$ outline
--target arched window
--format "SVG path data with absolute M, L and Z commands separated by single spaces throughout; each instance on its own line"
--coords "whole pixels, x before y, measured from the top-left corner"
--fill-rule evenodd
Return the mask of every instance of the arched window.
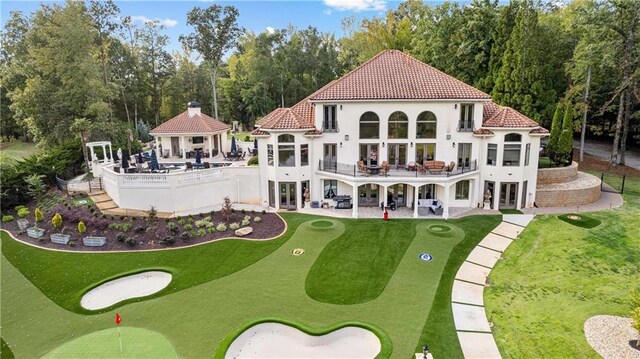
M 430 111 L 424 111 L 418 115 L 417 120 L 416 138 L 426 138 L 435 139 L 437 134 L 437 119 L 434 113 Z
M 291 167 L 295 166 L 295 153 L 294 136 L 289 134 L 283 134 L 278 136 L 278 143 L 287 143 L 278 145 L 278 162 L 279 166 L 284 167 Z
M 378 115 L 373 112 L 369 111 L 364 113 L 360 118 L 360 139 L 379 139 L 379 127 L 380 123 Z
M 396 111 L 389 116 L 388 127 L 388 139 L 404 139 L 408 138 L 408 118 L 405 113 L 400 111 Z
M 505 142 L 521 142 L 522 135 L 515 133 L 510 133 L 505 135 Z
M 278 136 L 278 142 L 281 143 L 294 143 L 295 141 L 294 136 L 289 134 L 283 134 Z

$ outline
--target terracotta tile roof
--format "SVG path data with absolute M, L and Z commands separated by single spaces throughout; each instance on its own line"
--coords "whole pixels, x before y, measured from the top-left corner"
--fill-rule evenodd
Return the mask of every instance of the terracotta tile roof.
M 259 129 L 314 129 L 315 127 L 313 123 L 304 118 L 299 114 L 290 108 L 279 108 L 266 115 L 263 119 Z
M 539 124 L 512 108 L 498 105 L 492 102 L 483 105 L 483 122 L 482 127 L 495 127 L 516 128 L 539 127 Z
M 187 110 L 171 119 L 163 123 L 150 131 L 151 134 L 191 134 L 208 133 L 224 131 L 230 128 L 230 126 L 205 114 L 196 114 L 190 117 Z
M 305 132 L 304 135 L 307 136 L 318 136 L 323 134 L 323 132 L 319 130 L 315 129 L 313 129 L 313 130 Z
M 362 100 L 385 99 L 490 99 L 489 95 L 461 81 L 398 50 L 385 50 L 336 81 L 322 89 L 312 96 L 310 100 Z
M 490 130 L 481 128 L 480 128 L 473 131 L 473 134 L 479 136 L 483 136 L 494 135 L 494 132 Z
M 530 131 L 528 132 L 531 134 L 543 134 L 541 135 L 549 134 L 549 132 L 546 128 L 540 127 L 537 128 Z
M 254 136 L 268 136 L 271 135 L 267 132 L 263 131 L 259 129 L 256 129 L 251 132 L 251 134 Z

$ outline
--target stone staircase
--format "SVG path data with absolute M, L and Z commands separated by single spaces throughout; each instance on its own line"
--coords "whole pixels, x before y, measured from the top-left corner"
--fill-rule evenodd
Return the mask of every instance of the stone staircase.
M 139 217 L 146 216 L 148 212 L 140 210 L 135 210 L 119 208 L 115 202 L 110 198 L 108 194 L 103 191 L 95 191 L 89 194 L 91 198 L 94 202 L 96 206 L 102 213 L 106 215 L 123 216 L 132 216 Z M 173 213 L 165 212 L 158 212 L 157 214 L 158 218 L 172 218 L 174 217 Z

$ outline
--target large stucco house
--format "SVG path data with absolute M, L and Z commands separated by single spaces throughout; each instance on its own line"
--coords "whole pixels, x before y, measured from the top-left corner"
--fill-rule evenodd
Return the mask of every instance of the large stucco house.
M 532 207 L 535 201 L 538 157 L 541 138 L 549 132 L 516 110 L 493 103 L 489 95 L 399 51 L 389 50 L 381 53 L 342 77 L 328 84 L 290 108 L 278 108 L 260 120 L 253 134 L 258 140 L 260 170 L 259 183 L 262 202 L 275 209 L 297 209 L 304 205 L 304 193 L 308 188 L 310 201 L 335 205 L 334 197 L 350 196 L 352 200 L 352 216 L 357 218 L 360 207 L 388 205 L 392 200 L 396 206 L 413 208 L 415 218 L 421 215 L 421 208 L 437 204 L 440 214 L 447 219 L 451 208 L 469 208 L 484 207 L 485 192 L 491 195 L 489 207 L 495 209 Z

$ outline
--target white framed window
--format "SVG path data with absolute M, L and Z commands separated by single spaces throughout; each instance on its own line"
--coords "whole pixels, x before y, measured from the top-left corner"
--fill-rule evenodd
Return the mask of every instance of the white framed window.
M 309 164 L 309 153 L 308 144 L 302 144 L 300 147 L 300 154 L 301 162 L 301 166 L 305 166 Z
M 494 166 L 498 165 L 497 164 L 497 157 L 498 145 L 496 144 L 490 144 L 492 143 L 488 144 L 487 153 L 487 165 Z
M 324 132 L 338 132 L 337 121 L 337 105 L 325 105 L 323 108 L 324 117 L 323 118 L 323 128 Z
M 273 166 L 274 164 L 274 154 L 273 145 L 269 144 L 267 146 L 268 166 Z
M 528 166 L 530 161 L 530 154 L 531 144 L 529 143 L 527 143 L 525 149 L 525 166 Z
M 466 180 L 467 181 L 460 181 L 456 183 L 455 195 L 455 199 L 458 200 L 462 200 L 469 199 L 469 191 L 470 181 Z

